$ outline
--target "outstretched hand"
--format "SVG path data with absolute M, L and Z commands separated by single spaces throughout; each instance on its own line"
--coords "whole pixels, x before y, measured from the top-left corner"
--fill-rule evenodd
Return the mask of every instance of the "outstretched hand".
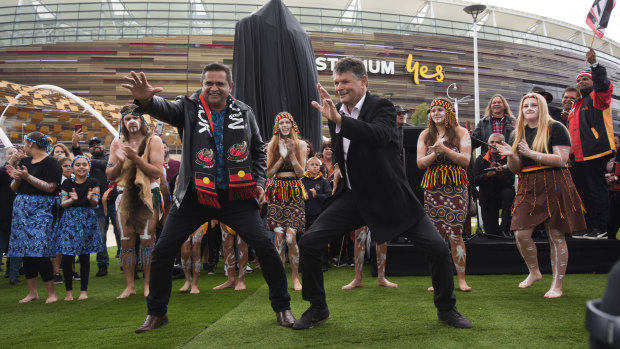
M 322 116 L 340 126 L 342 117 L 338 112 L 332 99 L 328 92 L 324 89 L 320 83 L 317 86 L 322 105 L 315 101 L 312 101 L 312 106 L 320 112 Z
M 149 83 L 144 73 L 140 71 L 139 75 L 132 71 L 130 71 L 131 77 L 125 76 L 122 78 L 127 82 L 121 86 L 129 89 L 133 97 L 141 103 L 143 107 L 147 107 L 150 103 L 153 96 L 160 92 L 164 89 L 160 87 L 153 88 Z

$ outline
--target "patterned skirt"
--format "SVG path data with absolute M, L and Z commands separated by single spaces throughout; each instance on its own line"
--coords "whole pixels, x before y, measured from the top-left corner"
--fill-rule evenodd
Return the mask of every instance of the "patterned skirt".
M 586 229 L 581 200 L 573 182 L 570 173 L 567 169 L 554 168 L 552 169 L 521 174 L 515 199 L 513 204 L 511 230 L 521 230 L 534 228 L 542 223 L 547 222 L 552 229 L 565 233 L 570 233 Z
M 305 203 L 302 196 L 299 196 L 286 203 L 275 201 L 268 203 L 267 223 L 270 230 L 272 231 L 277 227 L 290 228 L 302 234 L 305 230 Z
M 58 246 L 57 253 L 67 255 L 75 255 L 95 253 L 102 251 L 103 247 L 97 218 L 93 208 L 89 207 L 70 207 L 65 210 L 59 223 L 58 234 Z
M 8 253 L 8 257 L 52 257 L 56 255 L 56 235 L 53 210 L 57 202 L 57 196 L 45 195 L 32 195 L 18 194 L 15 199 L 13 209 L 11 232 Z
M 444 236 L 450 234 L 462 235 L 464 223 L 467 215 L 468 203 L 468 190 L 466 185 L 456 185 L 449 184 L 433 188 L 428 188 L 424 190 L 424 207 L 425 211 L 434 224 L 437 230 Z

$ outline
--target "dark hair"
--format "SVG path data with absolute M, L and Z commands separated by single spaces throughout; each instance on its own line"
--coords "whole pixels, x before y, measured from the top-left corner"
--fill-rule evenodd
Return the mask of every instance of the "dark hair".
M 201 75 L 201 85 L 205 78 L 207 70 L 208 71 L 224 71 L 226 74 L 226 79 L 229 84 L 233 83 L 232 82 L 232 76 L 231 71 L 229 67 L 223 64 L 217 63 L 210 63 L 204 67 L 203 71 Z
M 367 76 L 366 69 L 363 62 L 360 59 L 351 57 L 346 57 L 339 60 L 335 65 L 333 72 L 334 75 L 338 75 L 342 74 L 346 72 L 351 72 L 357 80 L 361 80 L 363 76 Z
M 58 160 L 59 164 L 61 165 L 65 162 L 71 162 L 72 160 L 68 157 L 62 157 L 62 158 Z
M 564 97 L 565 93 L 568 92 L 575 92 L 579 97 L 580 91 L 578 89 L 572 86 L 569 86 L 565 88 L 562 94 L 562 97 Z
M 321 153 L 322 153 L 324 149 L 328 147 L 333 149 L 332 147 L 331 140 L 329 139 L 324 141 L 323 141 L 321 149 Z
M 26 137 L 32 140 L 31 143 L 40 149 L 46 150 L 51 147 L 52 143 L 53 143 L 51 138 L 40 132 L 36 131 L 30 133 L 26 135 Z

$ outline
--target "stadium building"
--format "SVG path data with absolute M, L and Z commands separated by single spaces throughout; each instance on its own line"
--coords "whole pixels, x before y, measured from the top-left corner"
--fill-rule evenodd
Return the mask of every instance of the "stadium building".
M 117 107 L 131 100 L 128 91 L 120 86 L 122 77 L 132 70 L 146 72 L 152 85 L 164 87 L 163 97 L 190 94 L 200 88 L 199 76 L 205 63 L 217 61 L 232 65 L 235 24 L 262 6 L 265 2 L 246 0 L 243 4 L 225 0 L 216 3 L 198 0 L 159 1 L 95 0 L 89 1 L 9 0 L 0 5 L 0 100 L 3 111 L 0 123 L 11 141 L 19 143 L 24 132 L 42 130 L 68 142 L 74 123 L 85 123 L 87 134 L 112 137 L 108 129 L 102 127 L 106 120 L 115 128 L 119 116 Z M 575 84 L 575 76 L 585 65 L 585 53 L 592 39 L 592 32 L 577 26 L 535 15 L 490 6 L 474 20 L 462 8 L 473 4 L 465 1 L 377 0 L 332 0 L 300 1 L 284 0 L 286 4 L 311 37 L 320 82 L 332 93 L 331 70 L 335 61 L 344 56 L 354 56 L 364 60 L 368 68 L 370 90 L 412 110 L 436 97 L 449 95 L 464 101 L 458 106 L 460 122 L 474 120 L 474 49 L 473 44 L 474 24 L 478 34 L 480 109 L 483 113 L 491 95 L 501 93 L 507 98 L 513 112 L 517 111 L 520 98 L 535 86 L 542 87 L 554 96 L 553 105 L 560 106 L 561 93 L 566 86 Z M 615 86 L 620 85 L 620 44 L 605 37 L 593 40 L 598 59 L 607 69 L 609 78 Z M 103 119 L 92 119 L 80 104 L 66 94 L 33 87 L 40 85 L 56 85 L 73 94 L 100 113 Z M 620 119 L 620 91 L 615 89 L 612 107 L 614 119 Z M 179 143 L 173 130 L 167 130 L 165 139 L 172 144 Z

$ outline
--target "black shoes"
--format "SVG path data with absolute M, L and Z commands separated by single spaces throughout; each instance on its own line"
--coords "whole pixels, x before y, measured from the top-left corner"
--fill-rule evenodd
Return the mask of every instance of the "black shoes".
M 73 280 L 76 281 L 80 281 L 81 279 L 81 277 L 79 273 L 75 272 L 73 272 Z
M 23 284 L 22 283 L 19 279 L 15 278 L 16 279 L 12 279 L 9 281 L 10 285 L 18 286 Z
M 458 328 L 472 328 L 473 326 L 470 320 L 463 315 L 455 308 L 451 309 L 453 310 L 447 311 L 437 311 L 437 316 L 439 321 L 453 327 Z
M 106 265 L 102 265 L 98 267 L 100 268 L 99 269 L 95 276 L 98 277 L 106 276 L 108 273 L 107 267 Z
M 276 317 L 281 326 L 286 327 L 292 327 L 294 324 L 296 320 L 292 313 L 290 309 L 289 309 L 276 313 Z
M 55 275 L 54 273 L 53 280 L 54 284 L 61 284 L 63 283 L 63 279 L 61 274 L 60 273 L 56 273 Z
M 293 329 L 297 330 L 308 329 L 313 327 L 316 325 L 321 324 L 325 322 L 329 319 L 330 314 L 326 305 L 323 309 L 310 306 L 302 315 L 299 319 L 296 320 L 292 327 Z
M 139 328 L 135 330 L 135 333 L 141 333 L 149 331 L 155 329 L 164 325 L 168 322 L 168 318 L 166 314 L 162 317 L 158 317 L 151 315 L 147 315 L 143 323 Z

